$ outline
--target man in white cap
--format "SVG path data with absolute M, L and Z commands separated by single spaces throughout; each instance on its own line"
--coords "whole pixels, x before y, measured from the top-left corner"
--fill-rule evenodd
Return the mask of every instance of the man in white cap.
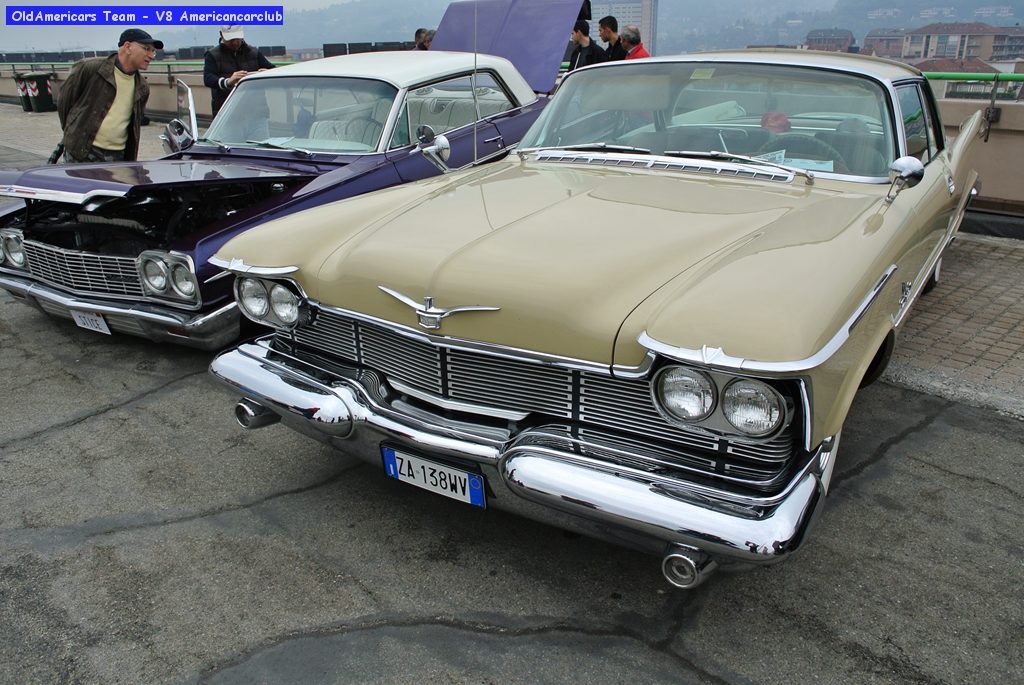
M 204 84 L 211 89 L 212 112 L 215 117 L 227 97 L 238 82 L 250 72 L 268 69 L 273 67 L 269 60 L 258 50 L 245 43 L 242 26 L 233 25 L 221 27 L 219 45 L 207 51 L 205 55 L 204 74 Z

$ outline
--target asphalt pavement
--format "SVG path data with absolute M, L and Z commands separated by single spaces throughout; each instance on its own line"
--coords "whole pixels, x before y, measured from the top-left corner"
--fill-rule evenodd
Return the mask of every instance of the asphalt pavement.
M 1024 247 L 1021 241 L 964 234 L 951 247 L 944 261 L 942 284 L 918 303 L 903 332 L 885 379 L 859 394 L 846 425 L 827 507 L 803 552 L 784 564 L 745 573 L 719 573 L 694 592 L 675 591 L 660 577 L 659 560 L 494 511 L 481 511 L 387 480 L 378 470 L 277 425 L 248 433 L 234 425 L 231 399 L 206 377 L 210 354 L 119 336 L 100 335 L 43 315 L 0 293 L 0 683 L 539 683 L 1024 683 L 1024 515 L 1021 471 L 1024 436 Z M 55 141 L 55 115 L 26 113 L 0 104 L 0 168 L 42 163 Z M 149 126 L 144 144 L 159 155 L 158 126 Z

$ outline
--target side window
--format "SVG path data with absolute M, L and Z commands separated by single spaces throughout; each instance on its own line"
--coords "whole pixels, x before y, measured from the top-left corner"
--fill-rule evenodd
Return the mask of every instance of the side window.
M 410 90 L 406 100 L 410 133 L 414 136 L 419 125 L 429 125 L 436 134 L 471 124 L 478 119 L 485 118 L 513 108 L 513 104 L 491 75 L 479 72 L 475 78 L 469 75 Z
M 937 152 L 938 148 L 932 125 L 930 114 L 925 106 L 920 90 L 917 86 L 904 86 L 897 89 L 903 127 L 907 143 L 907 154 L 914 156 L 927 164 Z
M 402 105 L 388 149 L 394 149 L 406 146 L 411 142 L 410 130 L 408 116 L 408 101 Z

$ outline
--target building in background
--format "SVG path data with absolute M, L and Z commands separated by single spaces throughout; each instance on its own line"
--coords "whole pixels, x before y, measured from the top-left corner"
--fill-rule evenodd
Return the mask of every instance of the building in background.
M 962 59 L 977 57 L 983 60 L 992 59 L 996 36 L 1007 31 L 985 23 L 976 22 L 972 23 L 933 23 L 907 32 L 904 38 L 902 58 L 912 60 L 937 58 Z
M 818 29 L 812 30 L 807 34 L 806 43 L 808 49 L 813 50 L 836 52 L 850 52 L 856 42 L 852 32 L 846 29 L 832 28 L 834 29 Z
M 863 42 L 861 52 L 877 56 L 897 59 L 902 56 L 904 38 L 906 31 L 901 28 L 881 28 L 869 31 Z
M 602 17 L 610 15 L 616 17 L 620 29 L 626 25 L 634 24 L 640 27 L 641 39 L 646 49 L 653 55 L 657 55 L 656 34 L 656 21 L 658 0 L 616 0 L 612 1 L 598 0 L 592 0 L 591 4 L 592 14 L 591 29 L 590 36 L 603 48 L 607 48 L 606 44 L 600 41 L 597 32 L 597 23 Z

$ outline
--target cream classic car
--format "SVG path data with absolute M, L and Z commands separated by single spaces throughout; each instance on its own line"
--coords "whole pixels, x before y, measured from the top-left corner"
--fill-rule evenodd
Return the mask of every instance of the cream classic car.
M 767 564 L 785 559 L 802 545 L 828 491 L 844 421 L 856 392 L 881 374 L 913 302 L 938 276 L 943 251 L 955 235 L 978 178 L 965 162 L 981 122 L 977 115 L 965 122 L 954 142 L 946 141 L 929 85 L 916 69 L 896 62 L 844 54 L 785 51 L 739 51 L 613 63 L 571 72 L 510 160 L 311 209 L 250 231 L 226 244 L 213 260 L 236 274 L 235 295 L 244 314 L 278 330 L 216 357 L 210 373 L 242 397 L 235 416 L 246 429 L 279 422 L 378 465 L 382 475 L 480 507 L 499 507 L 661 556 L 663 574 L 674 586 L 695 587 L 717 566 Z M 428 147 L 443 158 L 444 142 L 423 131 Z

